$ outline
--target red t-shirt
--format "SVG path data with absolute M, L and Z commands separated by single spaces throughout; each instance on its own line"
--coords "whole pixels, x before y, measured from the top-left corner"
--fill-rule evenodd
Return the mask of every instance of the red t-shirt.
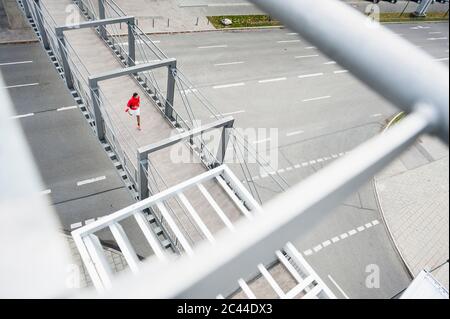
M 134 98 L 136 97 L 131 97 L 131 98 L 128 102 L 127 106 L 133 110 L 135 110 L 139 108 L 140 104 L 140 97 Z

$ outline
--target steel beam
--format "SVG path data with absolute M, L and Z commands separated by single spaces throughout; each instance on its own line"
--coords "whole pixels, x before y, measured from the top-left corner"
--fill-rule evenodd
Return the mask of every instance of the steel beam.
M 134 24 L 134 19 L 128 23 L 128 58 L 127 63 L 128 67 L 135 66 L 136 56 L 135 40 L 135 36 L 133 32 Z
M 90 28 L 109 25 L 109 24 L 126 23 L 132 23 L 134 26 L 134 19 L 136 19 L 132 16 L 123 16 L 125 17 L 110 18 L 98 20 L 88 21 L 83 22 L 76 24 L 70 24 L 58 27 L 59 28 L 63 31 L 76 30 L 86 28 Z
M 173 111 L 174 101 L 175 89 L 176 81 L 175 83 L 176 69 L 176 60 L 173 64 L 168 66 L 168 74 L 167 91 L 167 95 L 165 105 L 165 115 L 166 115 L 168 119 L 173 120 Z
M 433 0 L 423 0 L 419 5 L 413 14 L 418 17 L 425 17 L 428 10 L 430 6 L 433 2 Z
M 234 122 L 234 118 L 229 116 L 211 123 L 174 136 L 153 144 L 139 148 L 137 152 L 138 170 L 138 178 L 139 194 L 140 200 L 142 200 L 149 197 L 148 179 L 147 172 L 149 168 L 148 161 L 148 156 L 152 153 L 178 143 L 184 140 L 190 139 L 193 137 L 212 130 L 223 127 L 223 129 L 232 127 Z M 224 138 L 222 133 L 221 144 L 226 143 L 222 141 Z M 223 149 L 225 152 L 226 148 Z M 224 158 L 224 153 L 222 158 Z
M 65 79 L 67 87 L 71 90 L 74 88 L 72 75 L 68 61 L 68 59 L 66 47 L 65 38 L 63 33 L 61 29 L 55 28 L 55 31 L 58 42 L 58 45 L 62 61 L 64 74 Z
M 105 7 L 104 0 L 98 0 L 99 15 L 99 19 L 102 20 L 106 19 Z M 100 26 L 100 36 L 103 38 L 101 39 L 107 40 L 107 38 L 105 26 Z
M 50 50 L 50 46 L 48 38 L 43 21 L 42 13 L 41 9 L 40 2 L 39 0 L 34 0 L 34 4 L 36 15 L 36 19 L 37 19 L 36 23 L 39 30 L 39 33 L 41 37 L 44 47 L 46 50 Z
M 176 59 L 171 58 L 169 59 L 163 60 L 156 62 L 141 64 L 127 68 L 123 68 L 94 75 L 89 76 L 90 80 L 98 82 L 119 77 L 138 73 L 150 70 L 161 67 L 171 66 L 176 64 Z
M 96 81 L 91 81 L 91 79 L 89 79 L 89 86 L 91 94 L 91 98 L 94 111 L 95 120 L 97 136 L 100 141 L 104 141 L 105 137 L 104 121 L 103 119 L 100 108 L 100 98 L 98 84 Z
M 28 0 L 22 0 L 22 2 L 24 9 L 25 14 L 27 18 L 31 18 L 32 17 L 28 2 Z

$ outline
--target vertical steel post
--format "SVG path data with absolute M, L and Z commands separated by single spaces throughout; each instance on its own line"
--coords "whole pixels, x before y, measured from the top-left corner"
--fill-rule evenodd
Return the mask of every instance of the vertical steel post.
M 91 98 L 94 111 L 95 120 L 97 135 L 98 139 L 101 141 L 105 139 L 105 133 L 103 120 L 102 115 L 100 109 L 100 99 L 98 86 L 98 82 L 95 80 L 89 79 L 89 86 L 91 93 Z
M 136 59 L 135 48 L 135 37 L 133 32 L 134 22 L 135 24 L 134 19 L 133 20 L 128 22 L 128 51 L 129 49 L 128 56 L 128 66 L 134 66 L 135 64 Z
M 42 14 L 39 0 L 34 0 L 34 3 L 37 21 L 36 21 L 39 31 L 44 47 L 46 50 L 50 50 L 50 47 L 48 38 L 43 22 L 43 18 Z
M 138 174 L 139 200 L 142 200 L 149 197 L 148 177 L 146 173 L 147 170 L 148 172 L 149 167 L 148 158 L 148 154 L 147 152 L 143 152 L 141 153 L 138 149 L 137 157 L 138 163 Z
M 66 45 L 65 44 L 65 40 L 64 35 L 62 29 L 58 28 L 55 28 L 55 32 L 57 37 L 59 50 L 60 52 L 61 57 L 63 66 L 64 75 L 67 87 L 71 90 L 74 89 L 72 76 L 70 68 L 68 61 L 67 53 L 65 49 Z
M 31 14 L 28 2 L 28 0 L 22 0 L 22 3 L 24 8 L 25 14 L 27 18 L 31 18 L 32 17 Z
M 223 127 L 221 134 L 218 151 L 217 157 L 216 157 L 219 162 L 219 164 L 223 164 L 225 160 L 225 157 L 228 143 L 230 135 L 229 130 L 233 127 L 234 121 L 232 122 Z
M 102 20 L 106 18 L 105 7 L 104 0 L 98 0 L 99 15 L 99 19 Z M 102 39 L 107 40 L 106 30 L 106 26 L 100 26 L 99 28 Z
M 168 66 L 168 74 L 167 93 L 165 107 L 165 114 L 169 119 L 173 119 L 173 108 L 174 104 L 175 88 L 176 64 L 176 60 Z
M 415 16 L 421 17 L 425 17 L 428 9 L 432 3 L 432 0 L 425 0 L 421 2 L 414 13 Z

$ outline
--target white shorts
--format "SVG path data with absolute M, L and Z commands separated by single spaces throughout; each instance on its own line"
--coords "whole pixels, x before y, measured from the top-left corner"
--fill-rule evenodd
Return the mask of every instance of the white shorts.
M 136 116 L 140 116 L 140 108 L 139 108 L 135 110 L 129 109 L 129 114 Z

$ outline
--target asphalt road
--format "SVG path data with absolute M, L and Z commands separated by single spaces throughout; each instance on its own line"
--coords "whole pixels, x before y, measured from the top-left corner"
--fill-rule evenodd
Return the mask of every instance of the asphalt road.
M 17 117 L 10 120 L 20 121 L 43 179 L 46 186 L 43 190 L 43 196 L 50 196 L 50 200 L 59 216 L 64 230 L 70 231 L 98 218 L 112 213 L 133 203 L 132 197 L 124 184 L 117 171 L 79 109 L 75 107 L 77 104 L 56 71 L 40 44 L 0 45 L 0 68 L 17 113 Z M 146 254 L 148 248 L 142 245 L 142 238 L 134 236 L 136 225 L 127 220 L 124 225 L 131 240 L 136 243 L 140 254 Z M 112 235 L 106 231 L 99 235 L 102 240 L 112 240 Z
M 252 4 L 251 1 L 241 0 L 230 0 L 226 1 L 222 0 L 177 0 L 178 6 L 184 9 L 202 9 L 205 15 L 229 15 L 262 14 L 264 13 Z M 396 5 L 386 1 L 381 1 L 377 4 L 382 12 L 402 12 L 407 4 L 406 12 L 412 12 L 417 8 L 418 4 L 411 0 L 407 6 L 408 1 L 404 0 L 399 0 Z M 372 4 L 372 1 L 368 0 L 341 0 L 363 13 L 368 5 Z M 429 12 L 439 12 L 448 10 L 448 4 L 433 3 L 430 8 Z
M 387 119 L 397 112 L 396 108 L 365 86 L 345 70 L 296 35 L 284 29 L 230 32 L 211 32 L 171 35 L 160 35 L 152 37 L 169 57 L 176 57 L 180 68 L 214 105 L 220 112 L 233 115 L 236 119 L 235 126 L 243 128 L 278 128 L 278 144 L 262 140 L 254 140 L 255 144 L 277 149 L 279 153 L 278 172 L 292 185 L 303 180 L 333 160 L 333 155 L 342 155 L 378 133 Z M 390 298 L 406 287 L 410 280 L 389 239 L 377 206 L 372 185 L 369 183 L 349 198 L 316 227 L 296 241 L 296 245 L 315 269 L 338 296 L 354 298 Z M 404 24 L 389 24 L 388 28 L 425 50 L 435 59 L 448 66 L 448 23 L 435 23 L 422 25 Z M 380 284 L 379 288 L 367 287 L 366 281 L 374 270 L 379 270 Z M 208 116 L 199 107 L 195 112 L 200 119 Z M 373 57 L 385 59 L 390 57 Z

